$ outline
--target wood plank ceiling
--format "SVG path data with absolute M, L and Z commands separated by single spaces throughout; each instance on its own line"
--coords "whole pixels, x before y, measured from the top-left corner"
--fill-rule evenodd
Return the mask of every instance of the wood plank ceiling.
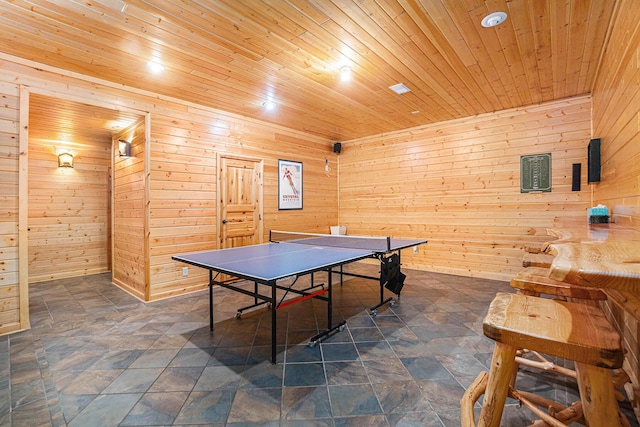
M 602 54 L 606 47 L 609 24 L 617 6 L 615 0 L 126 0 L 7 0 L 0 2 L 0 52 L 79 73 L 316 134 L 331 141 L 343 141 L 420 125 L 590 93 Z M 488 29 L 480 25 L 483 17 L 495 10 L 508 13 L 507 21 Z M 412 91 L 398 96 L 388 87 L 402 82 Z M 339 75 L 342 66 L 351 67 L 351 81 L 342 82 Z M 154 74 L 147 70 L 150 60 L 162 64 L 164 71 Z M 274 100 L 277 108 L 266 112 L 262 104 Z
M 111 145 L 112 135 L 136 122 L 144 119 L 144 117 L 130 112 L 87 105 L 76 102 L 54 98 L 36 94 L 31 94 L 29 107 L 29 137 L 41 140 L 49 140 L 53 145 L 61 144 L 69 148 L 75 145 L 82 146 L 82 141 L 103 141 L 107 146 Z

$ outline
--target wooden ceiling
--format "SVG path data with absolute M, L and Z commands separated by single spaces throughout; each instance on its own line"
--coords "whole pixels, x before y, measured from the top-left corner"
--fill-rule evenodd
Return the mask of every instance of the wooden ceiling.
M 29 105 L 29 138 L 50 141 L 52 145 L 62 145 L 68 148 L 81 148 L 89 141 L 93 143 L 101 141 L 110 148 L 113 135 L 135 123 L 144 119 L 144 117 L 130 112 L 87 105 L 76 102 L 58 99 L 31 93 Z
M 614 0 L 126 0 L 12 0 L 0 2 L 0 52 L 90 76 L 309 132 L 337 142 L 436 122 L 590 93 L 602 54 L 606 47 L 609 24 L 617 6 Z M 497 27 L 483 28 L 481 18 L 494 11 L 506 11 L 508 19 Z M 388 87 L 402 82 L 412 91 L 398 96 Z M 341 82 L 338 71 L 344 66 L 352 67 L 351 81 Z M 147 63 L 153 60 L 162 64 L 165 70 L 157 74 L 149 73 Z M 270 99 L 278 104 L 273 111 L 264 111 L 263 104 Z

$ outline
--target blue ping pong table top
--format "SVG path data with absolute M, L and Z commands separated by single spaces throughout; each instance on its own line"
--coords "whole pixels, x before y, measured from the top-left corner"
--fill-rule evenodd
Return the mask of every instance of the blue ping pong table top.
M 314 246 L 281 242 L 283 243 L 270 243 L 172 256 L 173 259 L 201 267 L 210 269 L 242 278 L 267 282 L 275 281 L 292 276 L 311 272 L 366 258 L 373 254 L 370 250 Z
M 380 240 L 371 239 L 366 243 L 371 247 L 367 249 L 347 248 L 331 246 L 321 246 L 321 240 L 315 242 L 319 244 L 281 242 L 263 244 L 177 255 L 171 258 L 189 264 L 242 278 L 264 282 L 271 282 L 280 280 L 291 276 L 304 274 L 360 260 L 371 256 L 376 253 L 387 252 L 387 242 L 374 244 Z M 425 243 L 424 240 L 391 239 L 391 250 L 397 250 Z

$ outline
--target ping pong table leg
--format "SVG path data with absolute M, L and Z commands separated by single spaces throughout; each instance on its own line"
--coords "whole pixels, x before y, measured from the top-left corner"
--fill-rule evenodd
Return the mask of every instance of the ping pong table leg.
M 309 348 L 314 346 L 323 339 L 329 336 L 333 332 L 337 330 L 342 331 L 346 324 L 346 320 L 342 320 L 339 324 L 334 327 L 333 325 L 332 312 L 332 270 L 330 267 L 327 271 L 328 275 L 327 284 L 328 288 L 327 305 L 327 326 L 326 330 L 318 334 L 311 338 L 308 344 Z
M 389 297 L 385 300 L 384 295 L 385 284 L 380 280 L 380 302 L 376 305 L 370 308 L 371 315 L 375 317 L 377 316 L 377 310 L 382 306 L 388 303 L 391 305 L 394 305 L 395 301 L 393 297 Z M 386 261 L 387 257 L 382 254 L 379 259 L 381 266 L 381 275 L 382 273 L 382 264 Z M 400 260 L 400 251 L 398 251 L 398 260 Z M 399 299 L 399 293 L 398 296 Z
M 328 318 L 327 321 L 327 329 L 330 330 L 332 329 L 332 268 L 328 268 L 328 277 L 327 281 L 328 285 L 328 297 L 327 308 L 328 306 L 327 313 Z
M 272 318 L 271 333 L 271 360 L 272 364 L 276 364 L 276 318 L 277 318 L 276 314 L 277 310 L 276 309 L 276 281 L 271 284 L 272 289 L 271 302 L 271 314 Z
M 213 275 L 213 271 L 209 269 L 209 303 L 210 325 L 210 331 L 213 331 L 213 282 L 214 280 Z

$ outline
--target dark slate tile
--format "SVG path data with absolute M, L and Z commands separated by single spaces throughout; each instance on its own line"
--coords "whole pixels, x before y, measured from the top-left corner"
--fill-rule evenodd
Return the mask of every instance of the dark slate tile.
M 363 363 L 370 380 L 372 384 L 394 381 L 403 381 L 412 380 L 411 376 L 399 359 L 394 358 L 392 359 L 382 359 L 364 360 Z
M 235 394 L 227 422 L 232 423 L 257 422 L 263 423 L 272 422 L 278 422 L 281 416 L 280 413 L 282 390 L 281 388 L 250 388 L 238 390 Z
M 390 427 L 442 427 L 442 422 L 435 411 L 426 411 L 428 412 L 406 413 L 397 413 L 386 415 Z
M 134 406 L 143 394 L 110 394 L 108 395 L 100 395 L 90 403 L 74 418 L 68 422 L 68 427 L 85 427 L 90 425 L 111 426 L 117 426 L 125 417 Z
M 258 365 L 251 365 L 246 367 L 242 374 L 239 386 L 241 388 L 277 388 L 283 386 L 283 375 L 284 365 L 280 364 L 272 364 L 269 362 L 264 362 Z
M 361 361 L 354 361 L 352 362 L 325 362 L 325 369 L 328 385 L 334 385 L 365 384 L 371 382 Z
M 357 350 L 353 343 L 349 342 L 350 343 L 322 343 L 321 346 L 323 359 L 328 362 L 331 361 L 353 361 L 358 359 L 359 355 Z
M 282 390 L 281 418 L 285 420 L 304 420 L 325 419 L 331 416 L 331 410 L 327 388 L 325 385 L 318 387 L 289 387 Z
M 441 378 L 450 378 L 451 374 L 435 356 L 425 356 L 423 357 L 401 358 L 400 360 L 411 375 L 414 380 Z
M 201 367 L 179 367 L 175 368 L 165 368 L 153 384 L 148 391 L 151 392 L 174 392 L 189 391 L 193 390 L 196 383 L 201 379 L 201 375 L 205 368 Z
M 424 397 L 416 384 L 412 381 L 397 381 L 393 382 L 378 383 L 373 385 L 375 391 L 383 410 L 387 414 L 396 413 L 419 412 L 431 411 L 432 408 L 428 400 Z
M 246 346 L 244 347 L 220 347 L 215 349 L 212 356 L 208 360 L 207 366 L 222 365 L 243 365 L 247 362 L 251 347 Z
M 287 363 L 313 362 L 317 362 L 322 360 L 322 353 L 319 345 L 311 347 L 308 345 L 295 345 L 287 348 L 285 357 Z
M 381 341 L 377 342 L 356 342 L 355 344 L 358 352 L 362 360 L 381 359 L 391 359 L 397 357 L 392 348 L 386 341 Z
M 203 367 L 207 365 L 211 356 L 211 349 L 189 348 L 182 348 L 176 355 L 169 365 L 171 367 Z
M 224 423 L 227 419 L 235 393 L 233 390 L 215 390 L 213 391 L 191 392 L 183 405 L 174 422 L 176 425 L 185 424 L 201 424 L 205 425 L 217 423 Z
M 376 342 L 385 339 L 378 328 L 350 328 L 349 330 L 355 342 L 372 341 Z
M 377 398 L 371 385 L 369 384 L 364 384 L 360 385 L 347 385 L 329 386 L 329 393 L 331 401 L 332 413 L 334 417 L 354 416 L 365 415 L 374 415 L 383 413 Z
M 335 427 L 360 427 L 364 426 L 371 427 L 389 427 L 389 423 L 384 415 L 373 415 L 369 416 L 360 416 L 338 417 L 334 418 L 335 423 Z
M 173 392 L 167 393 L 163 392 L 161 393 L 145 393 L 131 410 L 120 424 L 120 426 L 145 426 L 152 425 L 156 426 L 165 425 L 171 425 L 182 407 L 189 394 L 188 392 Z
M 324 367 L 322 363 L 302 363 L 300 364 L 286 364 L 284 370 L 284 383 L 285 387 L 311 386 L 318 385 L 322 385 L 326 384 L 326 380 L 324 371 Z
M 205 367 L 193 389 L 195 391 L 210 391 L 220 389 L 229 389 L 234 390 L 238 388 L 242 375 L 243 367 L 235 365 L 229 366 L 213 366 Z
M 142 393 L 147 391 L 163 371 L 161 368 L 145 368 L 143 369 L 128 369 L 121 373 L 108 387 L 104 389 L 103 394 L 126 393 Z

